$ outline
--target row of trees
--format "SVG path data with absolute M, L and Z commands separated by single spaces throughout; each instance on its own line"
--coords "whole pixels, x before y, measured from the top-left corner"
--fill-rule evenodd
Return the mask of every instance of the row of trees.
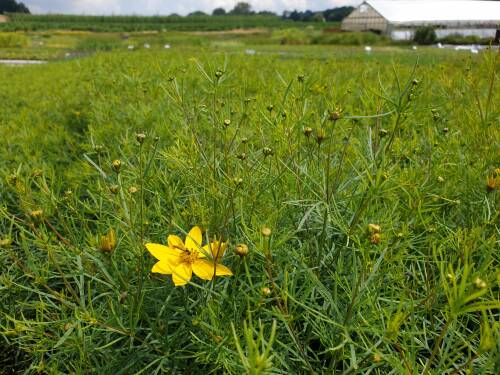
M 281 18 L 297 21 L 311 22 L 316 21 L 322 22 L 327 21 L 340 21 L 350 13 L 355 8 L 351 7 L 338 7 L 319 12 L 314 12 L 309 10 L 303 11 L 284 11 Z M 213 10 L 212 16 L 235 15 L 265 15 L 278 16 L 277 14 L 267 11 L 254 12 L 250 4 L 246 2 L 238 2 L 231 11 L 227 11 L 223 8 L 219 7 Z M 30 13 L 29 9 L 21 2 L 19 3 L 15 0 L 0 0 L 0 13 Z M 207 14 L 200 11 L 189 13 L 190 16 L 206 16 Z
M 0 0 L 0 14 L 7 13 L 30 13 L 29 9 L 22 3 L 18 3 L 14 0 Z
M 314 12 L 309 10 L 303 11 L 284 11 L 281 17 L 285 19 L 289 19 L 295 21 L 313 22 L 314 21 L 340 21 L 353 11 L 354 8 L 349 6 L 346 6 L 324 10 L 326 11 Z M 213 16 L 236 15 L 267 15 L 278 16 L 275 12 L 265 11 L 254 12 L 250 4 L 246 2 L 238 2 L 232 10 L 228 11 L 221 7 L 215 8 L 212 13 Z M 199 11 L 188 14 L 191 16 L 203 16 L 207 15 L 206 13 Z

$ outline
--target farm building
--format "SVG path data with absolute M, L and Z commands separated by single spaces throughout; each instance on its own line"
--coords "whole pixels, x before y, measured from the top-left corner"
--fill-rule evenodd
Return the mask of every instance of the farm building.
M 434 28 L 438 38 L 454 35 L 468 36 L 473 35 L 483 38 L 498 38 L 500 26 L 500 1 L 456 0 L 367 0 L 360 5 L 348 16 L 342 21 L 342 30 L 349 31 L 371 31 L 385 34 L 395 40 L 408 40 L 412 39 L 416 29 L 420 27 L 429 26 Z

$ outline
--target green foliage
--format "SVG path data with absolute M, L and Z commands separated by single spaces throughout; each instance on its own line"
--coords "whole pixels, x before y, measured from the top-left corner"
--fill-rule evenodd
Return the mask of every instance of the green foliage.
M 27 31 L 44 30 L 74 30 L 108 32 L 126 31 L 127 32 L 149 30 L 205 31 L 222 30 L 228 30 L 240 28 L 277 27 L 286 27 L 294 24 L 292 20 L 284 20 L 274 15 L 237 15 L 237 14 L 213 16 L 202 16 L 198 15 L 190 16 L 94 16 L 68 15 L 35 15 L 11 14 L 10 22 L 0 24 L 0 30 L 7 31 L 23 30 Z
M 76 50 L 85 52 L 90 51 L 109 51 L 116 48 L 119 48 L 123 44 L 116 38 L 109 37 L 103 36 L 92 36 L 94 37 L 83 38 L 79 41 L 75 48 Z
M 28 8 L 22 2 L 18 2 L 14 0 L 1 0 L 0 3 L 0 14 L 5 13 L 25 13 L 29 14 L 30 12 Z
M 461 36 L 463 35 L 451 35 L 441 38 L 440 37 L 440 42 L 448 44 L 481 44 L 485 45 L 489 44 L 494 40 L 487 38 L 481 38 L 475 35 Z
M 498 56 L 492 51 L 458 60 L 453 52 L 421 48 L 417 67 L 414 51 L 390 49 L 367 56 L 353 48 L 305 46 L 262 47 L 254 57 L 236 51 L 187 46 L 170 50 L 100 53 L 82 59 L 21 68 L 0 66 L 0 247 L 0 342 L 12 358 L 22 358 L 26 373 L 231 373 L 347 373 L 396 374 L 496 373 L 499 311 L 499 190 L 486 188 L 486 178 L 498 174 L 499 119 Z M 235 276 L 207 282 L 196 278 L 185 288 L 174 288 L 170 277 L 149 273 L 155 261 L 144 249 L 144 242 L 165 243 L 167 234 L 183 235 L 195 224 L 207 229 L 206 236 L 223 235 L 231 244 L 223 263 L 231 268 Z M 102 252 L 99 237 L 115 230 L 116 249 Z M 249 255 L 242 258 L 232 253 L 239 242 L 248 245 Z M 111 168 L 114 159 L 122 160 L 119 175 Z M 143 144 L 137 142 L 136 133 L 146 133 Z M 271 235 L 261 233 L 264 226 L 271 229 Z
M 28 39 L 25 35 L 14 33 L 1 33 L 0 31 L 0 48 L 20 48 L 27 47 L 28 45 Z
M 415 30 L 414 39 L 415 42 L 421 45 L 429 45 L 434 43 L 437 41 L 437 37 L 434 28 L 429 26 L 424 26 L 426 27 L 420 27 Z

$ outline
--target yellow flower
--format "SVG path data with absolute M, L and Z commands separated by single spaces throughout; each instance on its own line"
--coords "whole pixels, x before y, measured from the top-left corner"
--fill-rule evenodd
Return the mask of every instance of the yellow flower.
M 108 253 L 112 253 L 116 246 L 116 234 L 114 230 L 115 229 L 110 229 L 106 235 L 100 236 L 100 238 L 99 245 L 101 250 Z
M 204 246 L 203 249 L 204 254 L 211 254 L 213 259 L 217 262 L 222 258 L 227 248 L 228 243 L 227 242 L 223 242 L 216 239 L 212 242 Z
M 172 235 L 168 235 L 168 245 L 149 243 L 145 245 L 147 249 L 158 261 L 153 267 L 151 273 L 171 274 L 175 286 L 181 286 L 186 284 L 191 280 L 193 271 L 199 277 L 204 280 L 211 280 L 214 276 L 231 276 L 232 273 L 230 269 L 222 265 L 210 261 L 206 259 L 207 253 L 215 254 L 214 259 L 220 258 L 228 245 L 216 241 L 202 248 L 202 235 L 201 230 L 198 226 L 194 226 L 189 232 L 184 242 L 178 236 Z M 217 252 L 213 253 L 214 249 Z

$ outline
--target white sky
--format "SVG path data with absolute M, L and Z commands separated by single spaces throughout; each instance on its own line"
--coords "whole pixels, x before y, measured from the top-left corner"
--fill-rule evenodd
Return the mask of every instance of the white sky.
M 222 7 L 230 11 L 239 0 L 20 0 L 28 6 L 32 13 L 60 13 L 83 14 L 114 14 L 165 15 L 173 13 L 177 13 L 183 15 L 196 10 L 201 10 L 210 14 L 215 7 Z M 279 15 L 284 10 L 304 10 L 308 9 L 313 10 L 322 10 L 347 5 L 356 5 L 362 2 L 362 0 L 246 0 L 252 5 L 252 9 L 257 11 L 264 10 L 276 11 Z

